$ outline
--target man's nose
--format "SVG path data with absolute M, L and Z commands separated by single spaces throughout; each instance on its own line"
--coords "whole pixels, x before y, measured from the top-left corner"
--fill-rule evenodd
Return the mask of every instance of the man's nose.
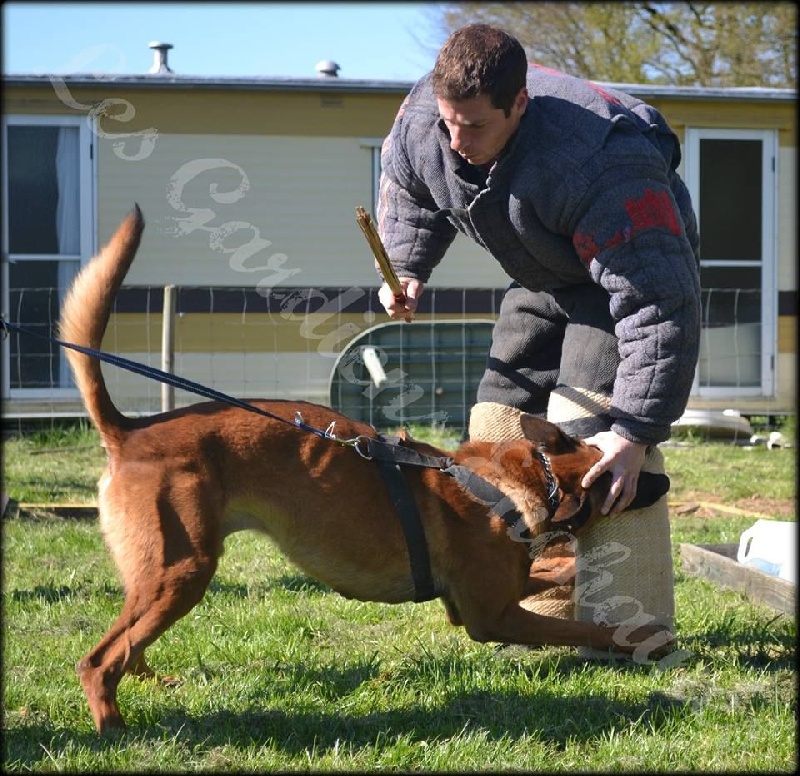
M 464 149 L 464 140 L 460 130 L 456 127 L 450 127 L 450 146 L 452 150 L 458 152 Z

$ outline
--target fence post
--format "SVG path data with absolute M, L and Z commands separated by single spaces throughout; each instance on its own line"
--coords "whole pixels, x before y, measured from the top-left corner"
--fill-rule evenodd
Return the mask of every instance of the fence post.
M 166 372 L 172 374 L 174 362 L 174 337 L 176 298 L 175 285 L 166 285 L 164 289 L 162 315 L 162 348 L 161 369 Z M 174 386 L 162 383 L 161 388 L 161 411 L 165 412 L 174 409 Z

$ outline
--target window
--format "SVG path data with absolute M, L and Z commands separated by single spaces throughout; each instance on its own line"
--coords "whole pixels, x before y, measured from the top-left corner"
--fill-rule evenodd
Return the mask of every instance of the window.
M 714 397 L 773 394 L 774 388 L 774 359 L 776 347 L 776 230 L 775 226 L 776 148 L 775 132 L 769 131 L 689 129 L 686 138 L 686 156 L 687 180 L 698 217 L 700 234 L 701 281 L 704 319 L 699 362 L 693 392 L 696 396 Z
M 381 147 L 383 140 L 378 138 L 365 138 L 360 141 L 360 146 L 370 151 L 371 157 L 372 198 L 372 208 L 371 215 L 374 217 L 377 213 L 379 190 L 379 183 L 381 171 Z
M 91 216 L 91 186 L 90 131 L 84 117 L 7 116 L 3 128 L 3 166 L 4 213 L 3 254 L 8 258 L 3 267 L 3 292 L 2 307 L 9 320 L 44 337 L 53 335 L 63 295 L 81 265 L 93 252 L 93 226 Z M 63 350 L 50 342 L 29 335 L 11 334 L 3 351 L 4 396 L 51 396 L 72 386 Z

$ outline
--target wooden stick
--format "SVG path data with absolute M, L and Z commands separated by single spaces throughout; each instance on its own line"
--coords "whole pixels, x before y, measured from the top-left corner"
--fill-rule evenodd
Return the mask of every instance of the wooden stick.
M 387 284 L 392 291 L 396 300 L 401 303 L 405 301 L 405 294 L 401 284 L 390 262 L 380 237 L 369 214 L 360 205 L 356 210 L 356 220 L 365 236 Z

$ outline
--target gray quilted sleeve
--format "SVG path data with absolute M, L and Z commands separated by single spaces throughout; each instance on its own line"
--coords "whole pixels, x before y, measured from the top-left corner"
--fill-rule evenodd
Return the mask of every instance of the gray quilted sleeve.
M 628 173 L 615 175 L 595 187 L 591 205 L 582 215 L 575 228 L 574 242 L 580 256 L 588 266 L 593 279 L 609 292 L 621 360 L 612 397 L 613 430 L 628 439 L 654 445 L 669 438 L 671 424 L 683 414 L 689 397 L 698 356 L 701 321 L 699 274 L 695 251 L 696 235 L 687 235 L 680 208 L 667 181 L 656 177 Z
M 415 278 L 427 282 L 434 268 L 441 260 L 455 237 L 456 229 L 438 209 L 427 187 L 413 171 L 406 151 L 402 113 L 396 121 L 391 133 L 384 141 L 381 154 L 381 171 L 377 212 L 378 220 L 378 229 L 391 262 L 398 275 Z

